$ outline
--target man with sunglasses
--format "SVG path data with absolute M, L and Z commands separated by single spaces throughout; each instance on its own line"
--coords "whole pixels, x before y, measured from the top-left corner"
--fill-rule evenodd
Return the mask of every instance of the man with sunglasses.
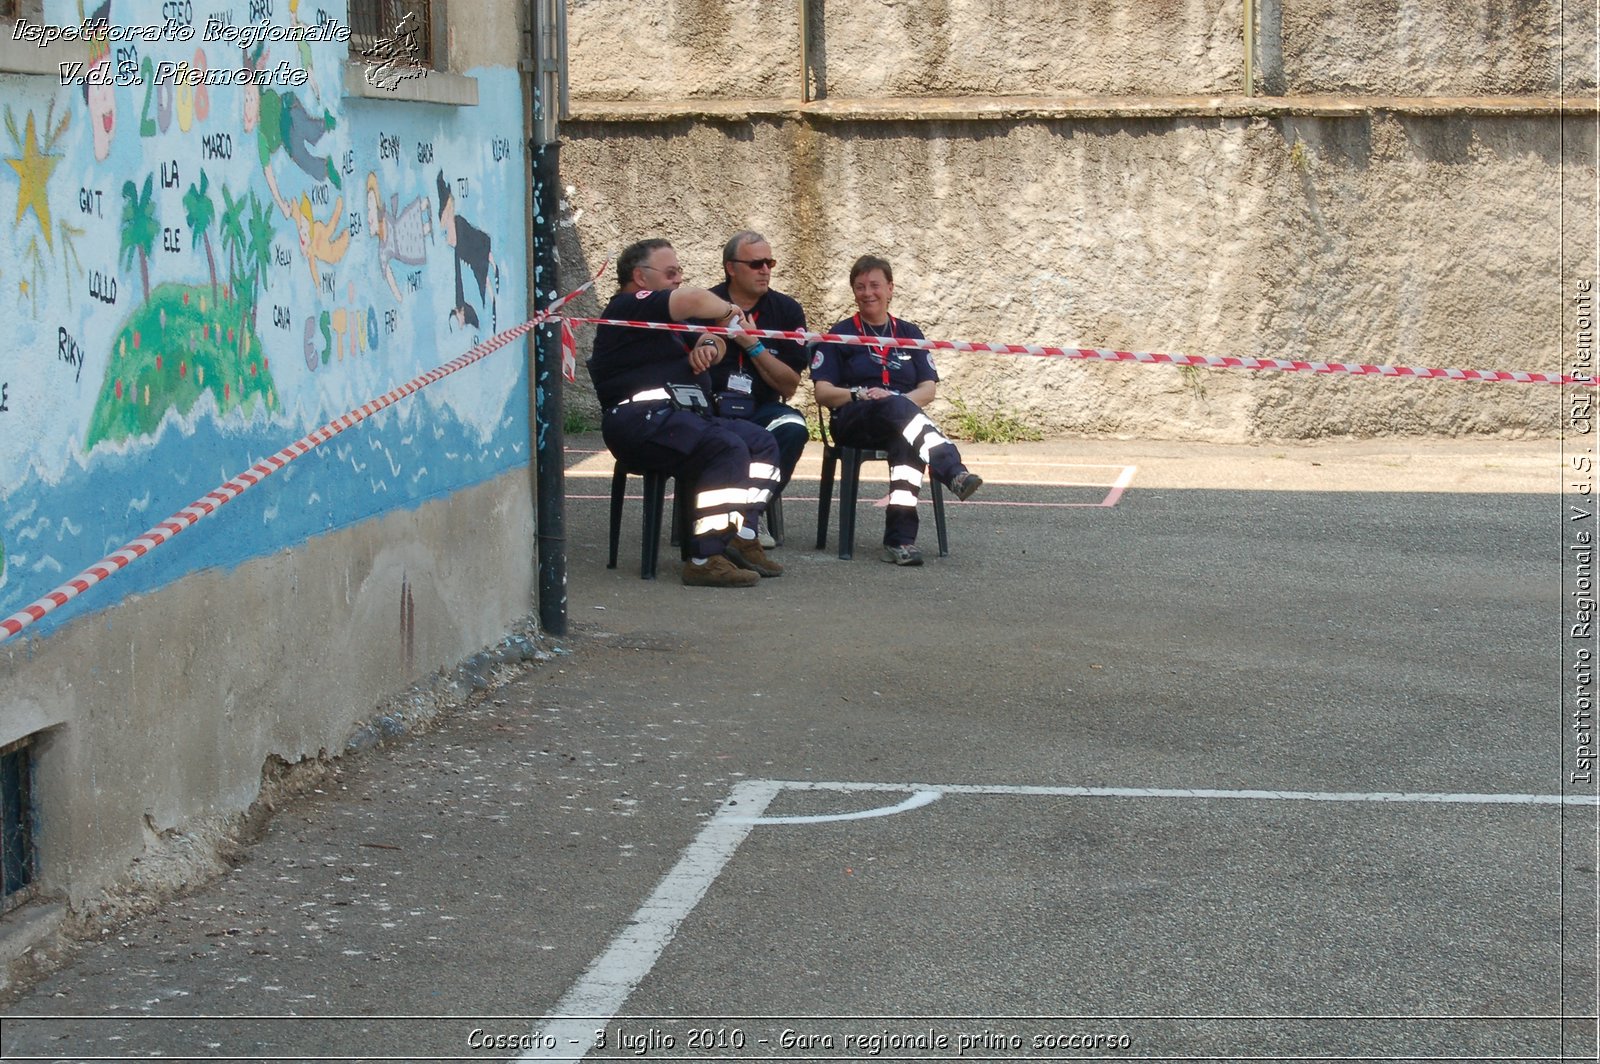
M 736 344 L 729 348 L 728 357 L 711 368 L 713 396 L 734 396 L 732 408 L 768 430 L 778 443 L 780 478 L 773 495 L 781 494 L 789 481 L 809 438 L 804 415 L 786 403 L 796 392 L 808 360 L 804 346 L 796 340 L 763 339 L 749 348 Z M 723 249 L 724 280 L 710 291 L 741 308 L 746 324 L 764 329 L 805 330 L 805 312 L 795 299 L 770 287 L 772 270 L 778 265 L 767 240 L 759 232 L 745 230 L 733 234 Z M 763 530 L 759 539 L 764 547 L 776 546 L 771 536 Z
M 708 368 L 724 359 L 726 344 L 721 337 L 680 333 L 617 325 L 598 326 L 588 369 L 603 411 L 602 435 L 613 456 L 631 468 L 661 471 L 695 487 L 691 561 L 683 566 L 682 582 L 689 586 L 746 587 L 782 574 L 782 566 L 765 556 L 754 529 L 778 481 L 778 447 L 771 434 L 753 422 L 710 415 Z M 631 244 L 618 258 L 617 275 L 620 288 L 601 314 L 606 319 L 664 323 L 702 320 L 728 327 L 740 321 L 739 307 L 706 289 L 685 286 L 676 253 L 668 241 L 657 238 Z

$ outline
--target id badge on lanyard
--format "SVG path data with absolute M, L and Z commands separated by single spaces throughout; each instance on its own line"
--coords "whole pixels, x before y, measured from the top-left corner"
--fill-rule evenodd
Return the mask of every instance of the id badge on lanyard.
M 887 389 L 891 387 L 889 364 L 891 345 L 874 344 L 869 340 L 866 346 L 880 366 L 883 387 Z M 855 317 L 856 334 L 860 336 L 875 336 L 866 325 L 858 313 Z M 895 322 L 891 314 L 888 319 L 889 331 L 888 338 L 898 337 Z

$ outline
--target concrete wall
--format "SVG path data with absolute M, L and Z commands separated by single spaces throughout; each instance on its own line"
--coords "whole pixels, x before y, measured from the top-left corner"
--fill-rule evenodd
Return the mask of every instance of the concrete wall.
M 890 0 L 809 0 L 811 96 L 831 98 L 1016 95 L 1209 95 L 1243 91 L 1244 0 Z M 1257 89 L 1269 94 L 1462 95 L 1580 92 L 1595 85 L 1593 11 L 1557 0 L 1474 0 L 1445 4 L 1396 0 L 1255 0 Z M 643 7 L 621 0 L 570 0 L 572 93 L 583 100 L 796 99 L 800 94 L 800 0 L 675 0 Z
M 663 234 L 674 240 L 695 284 L 719 281 L 718 248 L 729 233 L 748 224 L 768 234 L 782 262 L 773 283 L 801 299 L 818 329 L 852 309 L 844 277 L 857 254 L 884 253 L 896 264 L 896 310 L 936 338 L 1407 365 L 1550 371 L 1559 368 L 1563 196 L 1595 184 L 1593 121 L 1562 121 L 1557 91 L 1593 90 L 1594 30 L 1550 0 L 1436 7 L 1372 0 L 1354 5 L 1270 0 L 1258 5 L 1257 86 L 1291 95 L 1244 97 L 1242 5 L 1157 2 L 1075 5 L 1019 1 L 933 0 L 811 5 L 812 104 L 799 102 L 799 4 L 677 4 L 631 20 L 608 0 L 572 5 L 574 115 L 563 128 L 569 280 L 639 236 Z M 1555 435 L 1563 417 L 1556 388 L 1440 384 L 945 355 L 943 396 L 1017 414 L 1046 432 L 1233 439 L 1388 434 Z M 626 26 L 644 41 L 635 52 L 611 36 Z
M 84 89 L 38 74 L 0 73 L 0 217 L 15 219 L 0 242 L 0 616 L 10 614 L 262 458 L 526 317 L 526 190 L 517 3 L 454 5 L 450 70 L 389 89 L 365 90 L 359 62 L 347 82 L 347 43 L 271 41 L 260 54 L 202 36 L 208 20 L 350 26 L 343 1 L 197 0 L 174 6 L 194 33 L 83 49 L 110 71 L 127 59 L 127 82 Z M 84 907 L 140 869 L 163 864 L 236 820 L 258 795 L 264 765 L 336 752 L 384 697 L 496 640 L 533 606 L 533 538 L 526 345 L 514 345 L 357 425 L 0 647 L 0 744 L 35 734 L 40 887 Z M 197 61 L 212 70 L 281 69 L 266 87 L 161 88 L 153 75 L 163 61 Z M 159 5 L 113 0 L 84 12 L 122 27 L 160 27 Z M 44 0 L 41 24 L 77 25 L 74 0 Z M 416 101 L 420 97 L 477 92 L 473 107 Z
M 1449 96 L 1579 93 L 1595 88 L 1593 10 L 1544 0 L 1474 0 L 1445 4 L 1427 4 L 1398 0 L 1363 0 L 1356 4 L 1262 0 L 1261 29 L 1264 86 L 1268 92 L 1294 94 L 1340 93 Z

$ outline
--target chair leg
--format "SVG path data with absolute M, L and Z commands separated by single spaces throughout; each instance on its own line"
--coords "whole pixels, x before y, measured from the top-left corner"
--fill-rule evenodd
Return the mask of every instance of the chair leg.
M 845 447 L 840 449 L 839 549 L 838 556 L 841 560 L 853 559 L 853 547 L 857 498 L 859 491 L 860 468 L 864 455 L 856 448 Z
M 627 478 L 628 474 L 624 466 L 619 462 L 614 465 L 611 488 L 608 569 L 615 569 L 617 565 L 621 525 Z
M 671 542 L 679 547 L 680 559 L 686 562 L 691 559 L 693 544 L 693 533 L 694 507 L 688 502 L 694 498 L 696 488 L 694 479 L 675 478 L 672 518 L 672 537 Z
M 838 457 L 837 451 L 830 445 L 825 445 L 823 451 L 819 492 L 816 549 L 821 550 L 825 548 L 832 498 L 835 467 Z
M 641 554 L 641 579 L 652 580 L 656 577 L 659 550 L 659 539 L 664 503 L 665 484 L 668 475 L 652 471 L 644 474 L 643 502 L 644 509 Z
M 776 545 L 781 547 L 784 543 L 784 531 L 782 498 L 781 494 L 774 494 L 767 505 L 765 512 L 765 524 L 768 532 L 774 540 Z
M 938 556 L 942 558 L 949 556 L 944 496 L 942 486 L 936 478 L 930 477 L 932 484 L 932 505 L 935 519 L 938 547 Z

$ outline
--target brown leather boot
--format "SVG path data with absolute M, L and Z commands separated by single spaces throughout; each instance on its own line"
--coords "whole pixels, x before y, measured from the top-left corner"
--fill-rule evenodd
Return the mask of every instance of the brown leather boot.
M 742 569 L 756 572 L 762 577 L 775 577 L 783 575 L 783 566 L 769 557 L 756 539 L 744 539 L 736 536 L 729 541 L 724 555 Z
M 760 577 L 757 573 L 740 568 L 725 556 L 712 556 L 701 566 L 689 561 L 684 562 L 682 569 L 682 583 L 687 586 L 718 587 L 749 587 L 759 583 Z

